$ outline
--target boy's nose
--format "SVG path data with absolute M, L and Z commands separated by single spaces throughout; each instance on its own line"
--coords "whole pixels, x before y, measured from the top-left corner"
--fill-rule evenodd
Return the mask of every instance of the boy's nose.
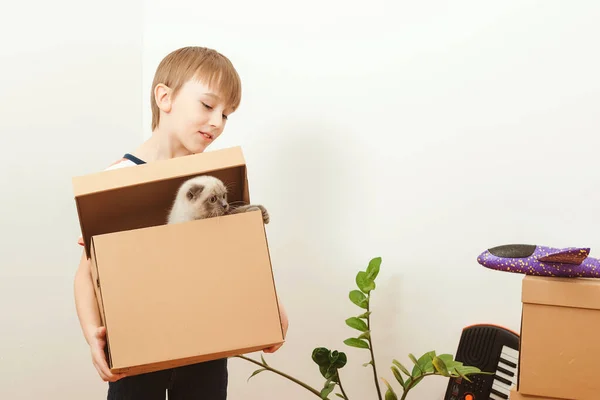
M 210 124 L 216 128 L 220 128 L 223 123 L 222 118 L 222 116 L 216 112 L 213 112 L 210 119 Z

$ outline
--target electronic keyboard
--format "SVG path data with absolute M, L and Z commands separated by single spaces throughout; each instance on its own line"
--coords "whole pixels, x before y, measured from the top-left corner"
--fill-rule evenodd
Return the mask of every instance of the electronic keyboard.
M 455 359 L 467 366 L 474 366 L 485 372 L 493 373 L 493 375 L 485 374 L 477 374 L 469 375 L 470 382 L 462 378 L 450 378 L 444 400 L 502 400 L 509 399 L 511 388 L 517 384 L 519 359 L 519 335 L 509 329 L 489 324 L 478 324 L 465 327 L 462 332 Z

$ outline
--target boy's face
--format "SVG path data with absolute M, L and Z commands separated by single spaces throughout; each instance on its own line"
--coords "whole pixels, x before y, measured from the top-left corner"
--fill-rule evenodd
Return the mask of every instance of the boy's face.
M 227 109 L 223 99 L 218 92 L 209 88 L 197 80 L 193 79 L 185 83 L 173 99 L 171 90 L 163 86 L 157 89 L 157 103 L 162 112 L 160 125 L 166 129 L 169 134 L 174 136 L 186 150 L 192 153 L 201 153 L 223 132 L 228 116 L 232 111 Z

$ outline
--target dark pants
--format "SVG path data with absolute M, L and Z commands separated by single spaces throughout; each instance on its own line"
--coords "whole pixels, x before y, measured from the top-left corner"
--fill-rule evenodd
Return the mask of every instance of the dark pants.
M 228 373 L 227 368 L 227 358 L 218 360 L 138 375 L 123 378 L 115 382 L 109 382 L 108 400 L 165 400 L 168 389 L 168 400 L 225 400 L 227 396 Z

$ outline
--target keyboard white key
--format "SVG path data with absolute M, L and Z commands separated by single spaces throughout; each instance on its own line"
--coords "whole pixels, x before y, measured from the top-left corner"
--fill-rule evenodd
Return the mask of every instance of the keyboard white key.
M 519 352 L 516 350 L 512 348 L 507 346 L 503 346 L 503 348 L 501 354 L 505 355 L 512 358 L 513 361 L 518 361 L 519 356 Z
M 504 400 L 509 399 L 510 391 L 513 386 L 516 385 L 518 373 L 518 359 L 519 355 L 518 351 L 507 346 L 503 346 L 500 357 L 499 363 L 495 372 L 495 376 L 493 380 L 492 389 L 490 396 L 490 400 Z

